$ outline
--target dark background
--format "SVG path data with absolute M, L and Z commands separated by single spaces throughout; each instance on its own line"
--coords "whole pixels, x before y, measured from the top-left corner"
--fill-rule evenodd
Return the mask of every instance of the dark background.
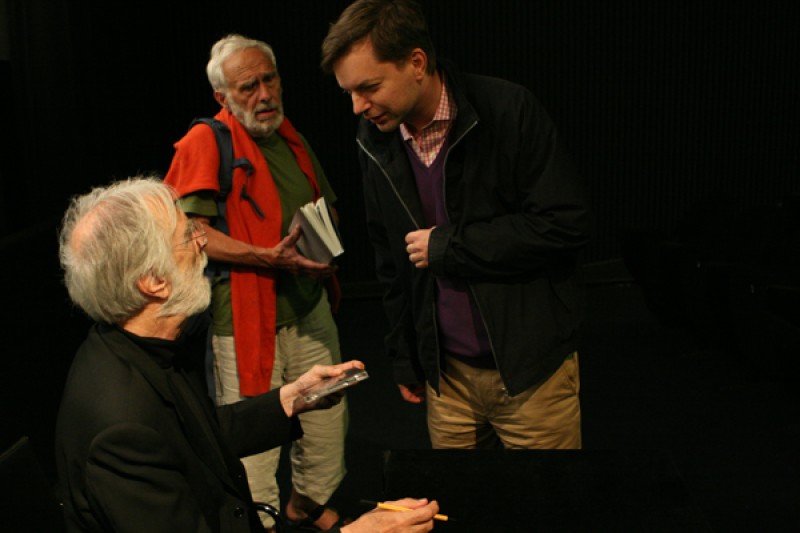
M 455 60 L 465 70 L 507 78 L 528 86 L 550 111 L 590 190 L 598 228 L 586 255 L 586 281 L 598 300 L 586 351 L 605 355 L 634 349 L 625 340 L 642 341 L 641 312 L 677 331 L 688 332 L 699 350 L 746 348 L 736 359 L 750 384 L 767 376 L 796 402 L 798 304 L 796 254 L 800 107 L 797 96 L 800 64 L 799 18 L 791 2 L 670 2 L 549 0 L 432 0 L 423 2 L 439 54 Z M 341 273 L 345 298 L 354 301 L 374 297 L 371 251 L 362 226 L 362 204 L 350 101 L 319 68 L 319 46 L 328 26 L 348 2 L 341 0 L 149 2 L 122 3 L 81 0 L 0 0 L 0 101 L 6 102 L 0 146 L 0 273 L 5 285 L 2 322 L 6 331 L 2 393 L 2 448 L 23 434 L 30 435 L 49 472 L 51 467 L 52 425 L 66 370 L 89 322 L 69 306 L 58 275 L 57 225 L 70 197 L 111 180 L 141 173 L 165 174 L 176 142 L 194 117 L 213 115 L 217 109 L 204 70 L 211 44 L 231 31 L 268 41 L 275 49 L 283 84 L 286 113 L 313 146 L 339 196 L 344 244 Z M 598 424 L 599 417 L 588 422 L 599 447 L 623 447 L 630 432 Z M 641 291 L 645 306 L 625 307 L 607 287 Z M 622 371 L 597 359 L 586 368 L 600 373 Z M 631 356 L 639 370 L 656 374 L 660 366 Z M 726 434 L 717 444 L 739 450 L 741 439 Z M 691 428 L 697 435 L 715 426 L 711 416 Z M 641 439 L 637 444 L 650 445 L 666 436 L 657 429 L 653 440 Z M 368 350 L 380 353 L 378 337 Z M 750 258 L 743 274 L 741 254 Z
M 424 2 L 438 51 L 471 71 L 504 77 L 529 86 L 551 112 L 575 160 L 589 184 L 600 227 L 586 258 L 592 262 L 620 256 L 620 230 L 633 226 L 671 227 L 698 200 L 726 196 L 743 208 L 774 203 L 800 188 L 797 178 L 799 130 L 797 88 L 800 60 L 799 18 L 788 2 L 727 2 L 723 8 L 712 3 L 609 1 L 605 2 L 496 0 L 491 2 L 443 0 Z M 341 274 L 345 280 L 368 280 L 372 275 L 360 225 L 360 187 L 353 140 L 355 124 L 348 99 L 318 67 L 320 44 L 328 25 L 348 2 L 340 0 L 236 1 L 221 6 L 217 1 L 129 3 L 53 0 L 3 0 L 8 52 L 0 63 L 0 94 L 7 103 L 0 180 L 0 236 L 11 235 L 61 215 L 67 198 L 96 184 L 142 172 L 165 173 L 176 142 L 194 117 L 216 112 L 204 69 L 212 42 L 231 31 L 263 39 L 274 45 L 284 86 L 287 115 L 309 139 L 339 192 L 348 252 Z

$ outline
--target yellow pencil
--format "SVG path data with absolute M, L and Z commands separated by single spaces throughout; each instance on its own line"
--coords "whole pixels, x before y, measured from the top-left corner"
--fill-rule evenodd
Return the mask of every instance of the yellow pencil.
M 405 507 L 390 504 L 382 502 L 373 502 L 365 500 L 361 500 L 365 503 L 376 505 L 378 508 L 391 511 L 411 511 L 412 509 Z M 446 515 L 440 514 L 436 514 L 433 518 L 440 521 L 448 521 L 449 517 Z

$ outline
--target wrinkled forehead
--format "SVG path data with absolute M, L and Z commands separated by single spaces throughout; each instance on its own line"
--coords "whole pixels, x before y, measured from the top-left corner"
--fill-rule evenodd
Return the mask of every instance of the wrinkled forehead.
M 223 61 L 222 66 L 223 73 L 226 79 L 229 83 L 248 77 L 276 71 L 276 67 L 271 58 L 262 50 L 256 47 L 250 47 L 241 49 L 234 52 Z

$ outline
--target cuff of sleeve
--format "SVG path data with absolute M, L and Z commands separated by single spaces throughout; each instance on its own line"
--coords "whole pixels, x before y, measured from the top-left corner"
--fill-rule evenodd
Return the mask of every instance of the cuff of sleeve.
M 425 381 L 424 377 L 422 378 L 415 373 L 413 366 L 408 364 L 403 361 L 399 361 L 395 360 L 392 369 L 393 377 L 396 384 L 402 384 L 404 385 L 417 383 L 421 383 Z
M 449 244 L 454 226 L 450 225 L 438 226 L 431 231 L 428 244 L 428 256 L 429 268 L 434 275 L 443 275 L 446 271 L 445 259 L 447 248 Z

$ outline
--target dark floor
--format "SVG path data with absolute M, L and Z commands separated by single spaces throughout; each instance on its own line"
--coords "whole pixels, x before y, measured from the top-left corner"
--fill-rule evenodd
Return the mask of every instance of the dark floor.
M 800 531 L 800 422 L 796 392 L 782 381 L 765 378 L 746 360 L 717 349 L 701 347 L 702 342 L 682 330 L 662 326 L 649 312 L 638 286 L 621 279 L 591 286 L 584 347 L 581 353 L 583 432 L 585 450 L 656 450 L 670 453 L 695 504 L 715 531 Z M 349 474 L 332 501 L 349 517 L 364 511 L 357 503 L 359 498 L 379 499 L 382 489 L 381 457 L 385 450 L 428 448 L 423 407 L 403 403 L 390 381 L 387 361 L 382 355 L 381 340 L 385 327 L 378 299 L 345 300 L 339 317 L 344 355 L 364 360 L 372 378 L 349 392 L 351 423 L 348 441 Z
M 664 326 L 649 312 L 640 288 L 617 270 L 597 275 L 589 286 L 590 303 L 581 358 L 584 443 L 585 450 L 656 450 L 670 453 L 693 500 L 715 531 L 800 531 L 800 423 L 795 372 L 777 368 L 780 354 L 752 349 L 745 356 L 714 347 L 681 329 Z M 58 280 L 58 270 L 49 248 L 44 253 L 37 240 L 14 245 L 26 262 L 3 261 L 2 278 L 13 288 L 4 304 L 4 324 L 11 333 L 3 351 L 7 361 L 2 392 L 2 450 L 22 435 L 29 435 L 47 474 L 52 475 L 52 428 L 61 385 L 72 354 L 89 323 L 75 311 L 70 312 Z M 390 380 L 387 361 L 382 354 L 382 337 L 386 327 L 378 298 L 372 297 L 345 298 L 338 319 L 344 356 L 364 360 L 372 377 L 349 392 L 351 420 L 347 446 L 348 475 L 331 501 L 347 516 L 355 516 L 366 510 L 357 504 L 360 498 L 381 499 L 383 489 L 382 460 L 385 451 L 428 448 L 423 407 L 403 403 Z M 535 517 L 531 517 L 531 531 L 535 531 Z

